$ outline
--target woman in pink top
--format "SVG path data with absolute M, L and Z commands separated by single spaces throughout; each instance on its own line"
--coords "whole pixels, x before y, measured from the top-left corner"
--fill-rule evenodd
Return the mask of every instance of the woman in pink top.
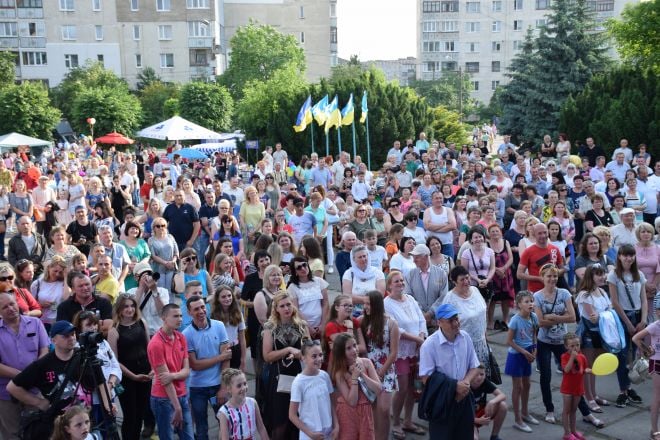
M 646 295 L 649 306 L 648 310 L 652 310 L 652 302 L 657 290 L 660 285 L 660 247 L 654 241 L 654 230 L 653 226 L 647 223 L 641 223 L 636 227 L 635 234 L 638 242 L 635 246 L 637 263 L 639 269 L 645 276 L 647 280 L 646 287 Z

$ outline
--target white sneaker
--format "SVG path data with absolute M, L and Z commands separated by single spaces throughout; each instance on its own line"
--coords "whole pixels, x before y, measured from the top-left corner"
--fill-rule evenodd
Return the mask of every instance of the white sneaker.
M 520 424 L 514 423 L 513 426 L 514 428 L 526 433 L 530 433 L 533 432 L 531 428 L 526 424 L 524 423 Z
M 327 272 L 330 274 L 334 273 L 334 268 L 333 266 L 329 266 Z
M 523 416 L 522 418 L 524 422 L 535 425 L 539 425 L 540 423 L 539 421 L 530 415 L 526 416 Z

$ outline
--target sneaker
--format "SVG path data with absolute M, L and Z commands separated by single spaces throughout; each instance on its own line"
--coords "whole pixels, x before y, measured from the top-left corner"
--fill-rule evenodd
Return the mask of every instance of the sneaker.
M 526 433 L 530 433 L 533 432 L 531 428 L 526 424 L 525 423 L 517 424 L 519 423 L 514 423 L 513 426 L 514 428 Z
M 561 368 L 557 367 L 555 371 L 556 371 L 556 373 L 561 375 L 565 373 L 564 372 Z
M 585 436 L 580 432 L 578 431 L 574 432 L 572 432 L 572 436 L 573 435 L 575 439 L 580 440 L 587 440 Z
M 556 419 L 553 412 L 548 412 L 545 417 L 545 422 L 552 424 L 556 424 Z
M 615 403 L 616 407 L 621 408 L 625 408 L 627 405 L 628 399 L 628 395 L 624 394 L 626 393 L 622 393 L 618 395 L 618 396 Z
M 524 422 L 535 425 L 539 425 L 540 423 L 539 421 L 530 415 L 526 416 L 523 416 L 522 418 Z
M 629 389 L 627 393 L 628 400 L 633 403 L 637 404 L 641 404 L 642 403 L 642 399 L 633 389 Z
M 329 266 L 327 271 L 329 274 L 333 274 L 334 272 L 334 268 L 333 266 Z

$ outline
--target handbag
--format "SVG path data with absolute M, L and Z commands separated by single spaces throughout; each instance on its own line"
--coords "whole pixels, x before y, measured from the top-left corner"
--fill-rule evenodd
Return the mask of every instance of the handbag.
M 360 387 L 360 388 L 367 398 L 371 403 L 375 402 L 377 397 L 377 394 L 368 387 L 365 380 L 361 377 L 360 376 L 357 380 Z
M 488 379 L 493 383 L 497 385 L 501 385 L 502 383 L 501 370 L 491 349 L 488 345 L 489 353 L 488 361 L 489 367 L 489 375 Z
M 295 376 L 280 374 L 279 360 L 277 363 L 278 376 L 277 377 L 277 384 L 276 391 L 279 393 L 285 393 L 290 394 L 291 392 L 292 384 Z
M 485 288 L 478 287 L 478 289 L 486 303 L 490 301 L 494 294 L 493 289 L 493 285 L 490 281 Z M 484 281 L 487 277 L 478 273 L 479 269 L 477 267 L 472 250 L 470 248 L 470 254 L 474 268 L 477 273 L 477 278 Z

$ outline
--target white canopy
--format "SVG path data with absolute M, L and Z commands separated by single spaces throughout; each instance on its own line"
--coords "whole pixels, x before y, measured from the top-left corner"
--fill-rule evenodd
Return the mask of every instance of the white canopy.
M 185 140 L 208 139 L 220 139 L 221 135 L 184 119 L 179 116 L 175 116 L 167 120 L 141 130 L 136 133 L 136 136 L 140 137 L 163 140 Z
M 38 146 L 50 146 L 51 142 L 28 136 L 14 132 L 0 136 L 0 147 L 16 147 L 26 145 L 31 147 Z

